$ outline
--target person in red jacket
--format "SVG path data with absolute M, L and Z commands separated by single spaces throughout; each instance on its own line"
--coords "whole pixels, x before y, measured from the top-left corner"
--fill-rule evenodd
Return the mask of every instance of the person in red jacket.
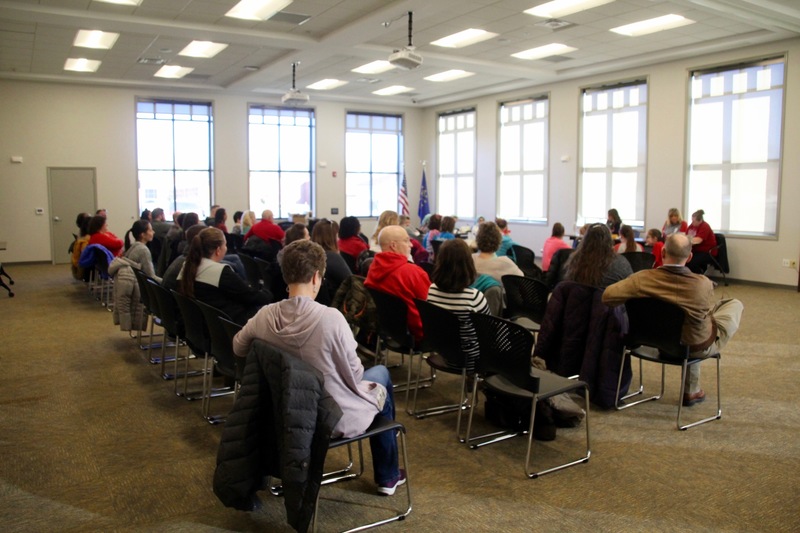
M 124 244 L 122 240 L 108 230 L 107 221 L 106 217 L 102 215 L 96 215 L 90 219 L 88 226 L 89 244 L 98 244 L 103 246 L 109 250 L 115 256 L 121 256 Z
M 378 237 L 378 243 L 381 249 L 376 255 L 369 269 L 365 282 L 365 286 L 391 294 L 400 298 L 406 303 L 408 309 L 407 318 L 409 330 L 417 342 L 423 338 L 423 332 L 421 319 L 413 299 L 426 300 L 431 281 L 428 275 L 423 269 L 412 262 L 410 257 L 411 247 L 409 235 L 402 226 L 392 225 L 383 228 Z
M 712 255 L 716 255 L 716 250 L 711 250 L 717 246 L 716 237 L 708 223 L 704 221 L 704 212 L 702 209 L 692 213 L 692 221 L 687 232 L 692 244 L 692 256 L 686 265 L 693 273 L 703 274 L 707 268 L 712 262 Z
M 278 225 L 274 223 L 273 212 L 270 210 L 264 210 L 262 213 L 262 217 L 261 221 L 257 223 L 249 230 L 245 236 L 245 242 L 253 235 L 257 236 L 266 243 L 270 240 L 273 240 L 283 244 L 284 232 Z

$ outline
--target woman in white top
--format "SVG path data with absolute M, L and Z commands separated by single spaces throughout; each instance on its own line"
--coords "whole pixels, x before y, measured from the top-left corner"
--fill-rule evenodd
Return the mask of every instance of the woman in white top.
M 622 225 L 620 229 L 619 238 L 620 242 L 614 246 L 614 250 L 619 254 L 631 252 L 643 252 L 644 250 L 643 246 L 635 241 L 635 237 L 632 228 L 626 225 Z
M 141 270 L 148 276 L 161 283 L 161 277 L 156 276 L 151 253 L 147 245 L 154 237 L 154 232 L 150 222 L 144 219 L 141 219 L 134 222 L 132 228 L 125 234 L 125 249 L 124 256 L 139 265 Z M 130 237 L 133 237 L 134 242 L 130 244 Z
M 497 281 L 502 283 L 501 279 L 503 275 L 511 275 L 524 276 L 524 274 L 514 262 L 508 256 L 497 256 L 496 253 L 500 247 L 503 237 L 501 232 L 497 225 L 493 222 L 485 222 L 480 225 L 476 239 L 476 244 L 478 248 L 479 252 L 473 255 L 473 259 L 477 273 L 489 275 Z

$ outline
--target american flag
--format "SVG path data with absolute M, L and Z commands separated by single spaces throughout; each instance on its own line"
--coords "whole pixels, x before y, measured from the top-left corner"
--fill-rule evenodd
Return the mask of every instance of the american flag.
M 400 208 L 399 215 L 409 215 L 409 201 L 407 193 L 407 182 L 405 174 L 404 174 L 402 182 L 399 193 L 399 198 L 398 200 Z

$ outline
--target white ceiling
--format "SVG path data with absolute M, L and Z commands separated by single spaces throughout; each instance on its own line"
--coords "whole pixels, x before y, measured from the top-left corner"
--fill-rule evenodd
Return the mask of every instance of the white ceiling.
M 573 25 L 558 30 L 536 25 L 544 20 L 522 12 L 542 3 L 546 0 L 296 0 L 281 12 L 311 16 L 304 24 L 271 20 L 256 23 L 223 16 L 238 0 L 144 0 L 139 7 L 127 7 L 90 0 L 0 0 L 0 78 L 152 88 L 170 88 L 279 96 L 291 88 L 291 62 L 299 61 L 296 87 L 316 100 L 360 101 L 371 100 L 392 104 L 428 106 L 551 82 L 800 36 L 800 0 L 621 0 L 562 18 Z M 413 71 L 395 70 L 375 75 L 356 74 L 351 69 L 373 60 L 386 59 L 393 50 L 407 45 L 407 11 L 413 11 L 413 43 L 424 58 L 423 66 Z M 612 27 L 671 13 L 683 15 L 697 23 L 641 37 L 626 37 L 607 31 Z M 457 50 L 431 46 L 429 42 L 468 28 L 478 28 L 500 34 L 493 39 Z M 77 29 L 98 29 L 122 34 L 111 51 L 77 48 L 72 45 Z M 531 61 L 514 58 L 510 54 L 556 41 L 579 49 L 563 56 Z M 177 53 L 193 39 L 229 43 L 228 47 L 213 59 L 186 58 Z M 159 66 L 138 63 L 139 58 L 158 58 L 196 70 L 179 81 L 152 77 Z M 62 70 L 69 56 L 103 61 L 96 73 L 75 73 Z M 429 82 L 424 77 L 449 69 L 473 71 L 476 75 L 451 82 Z M 314 91 L 304 87 L 323 78 L 336 78 L 350 83 L 331 91 Z M 372 91 L 391 85 L 414 87 L 413 92 L 389 97 L 373 96 Z

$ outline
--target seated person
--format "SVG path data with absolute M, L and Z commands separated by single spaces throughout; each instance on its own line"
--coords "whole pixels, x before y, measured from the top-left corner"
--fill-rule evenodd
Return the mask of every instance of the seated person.
M 567 262 L 565 279 L 586 285 L 602 288 L 628 277 L 633 273 L 631 265 L 624 257 L 614 252 L 611 234 L 607 226 L 600 224 L 595 224 L 589 229 L 576 250 L 570 256 Z
M 661 255 L 664 244 L 662 240 L 662 234 L 660 230 L 654 228 L 649 230 L 648 231 L 645 240 L 645 246 L 651 249 L 650 253 L 651 253 L 655 256 L 654 268 L 662 266 L 663 260 Z
M 261 339 L 277 349 L 299 358 L 321 372 L 324 377 L 324 388 L 338 404 L 343 413 L 333 432 L 333 437 L 353 437 L 365 432 L 378 414 L 394 420 L 395 414 L 392 383 L 387 368 L 381 364 L 365 370 L 356 353 L 357 344 L 343 315 L 336 309 L 324 306 L 314 301 L 322 283 L 326 267 L 326 253 L 318 244 L 305 240 L 299 240 L 288 245 L 277 256 L 289 292 L 287 299 L 262 308 L 234 338 L 234 352 L 239 356 L 246 357 L 254 339 Z M 385 432 L 370 439 L 374 473 L 378 494 L 391 495 L 406 481 L 405 472 L 398 468 L 398 451 L 396 437 L 392 432 Z
M 613 208 L 608 210 L 607 217 L 607 226 L 613 235 L 619 235 L 622 225 L 623 225 L 619 214 L 617 209 Z
M 390 210 L 385 210 L 380 214 L 377 226 L 371 240 L 373 240 L 369 248 L 375 252 L 379 252 L 381 250 L 380 246 L 379 237 L 380 233 L 384 228 L 389 226 L 398 225 L 399 221 L 399 216 L 397 212 Z
M 366 288 L 372 288 L 401 298 L 407 304 L 407 319 L 409 331 L 418 342 L 423 338 L 422 322 L 413 299 L 426 300 L 431 281 L 428 275 L 422 268 L 410 261 L 411 246 L 409 236 L 401 226 L 392 225 L 383 229 L 379 235 L 379 242 L 382 250 L 375 255 L 366 277 L 365 284 Z
M 243 235 L 242 228 L 243 228 L 242 223 L 242 217 L 244 213 L 241 211 L 236 211 L 233 216 L 234 224 L 231 229 L 231 233 L 237 235 Z
M 631 252 L 643 252 L 644 250 L 643 246 L 635 241 L 635 236 L 631 227 L 626 225 L 622 225 L 619 232 L 619 238 L 620 242 L 614 246 L 614 251 L 619 254 Z
M 248 210 L 243 214 L 242 219 L 242 229 L 241 234 L 245 236 L 256 223 L 256 219 L 255 214 L 253 211 Z
M 680 210 L 676 208 L 671 208 L 668 212 L 668 216 L 662 228 L 661 232 L 665 238 L 669 235 L 680 232 L 685 234 L 688 230 L 688 225 L 686 221 L 682 219 Z
M 328 294 L 328 302 L 329 304 L 342 282 L 351 276 L 351 270 L 339 252 L 337 244 L 338 224 L 327 219 L 323 219 L 316 222 L 312 231 L 311 240 L 322 247 L 326 254 L 326 268 L 324 280 Z
M 428 220 L 427 226 L 428 230 L 424 235 L 422 244 L 428 252 L 430 257 L 434 257 L 434 253 L 432 245 L 432 241 L 436 239 L 440 233 L 440 230 L 442 222 L 442 217 L 438 214 L 432 214 Z
M 433 283 L 428 290 L 427 301 L 454 312 L 461 318 L 461 343 L 465 353 L 470 358 L 467 363 L 468 372 L 473 372 L 475 368 L 475 362 L 480 352 L 477 342 L 477 336 L 468 315 L 473 312 L 487 314 L 491 312 L 487 301 L 481 291 L 470 286 L 475 280 L 477 276 L 469 247 L 463 239 L 452 239 L 442 244 L 436 258 L 434 270 L 432 277 Z
M 103 246 L 109 250 L 113 255 L 118 257 L 122 255 L 123 247 L 123 241 L 108 230 L 107 220 L 104 215 L 96 215 L 89 220 L 87 231 L 90 236 L 89 240 L 89 244 L 98 244 Z
M 542 253 L 542 270 L 546 273 L 549 269 L 551 260 L 553 256 L 558 250 L 570 248 L 570 245 L 563 240 L 565 229 L 563 225 L 559 222 L 556 222 L 553 226 L 551 236 L 544 242 Z
M 267 292 L 251 287 L 226 264 L 221 262 L 228 250 L 223 232 L 216 228 L 208 227 L 197 234 L 192 240 L 182 269 L 178 276 L 178 292 L 197 299 L 226 313 L 236 323 L 243 324 L 263 306 L 272 302 L 272 295 Z
M 300 240 L 309 240 L 310 236 L 308 228 L 305 224 L 295 223 L 287 229 L 285 233 L 283 242 L 284 246 L 290 244 L 295 241 Z
M 182 254 L 175 258 L 166 268 L 161 281 L 162 286 L 170 290 L 178 290 L 178 276 L 182 270 L 186 255 Z M 208 227 L 204 224 L 196 224 L 188 229 L 185 233 L 187 241 L 191 242 L 196 235 L 201 231 Z M 186 251 L 188 254 L 188 249 Z
M 360 237 L 361 227 L 360 221 L 356 217 L 350 216 L 342 218 L 339 226 L 338 239 L 337 245 L 340 253 L 345 253 L 353 257 L 354 260 L 357 259 L 362 252 L 369 249 L 369 246 L 365 240 Z
M 712 264 L 712 250 L 717 244 L 716 237 L 709 224 L 704 221 L 704 212 L 702 209 L 692 213 L 692 221 L 688 228 L 687 233 L 691 240 L 692 246 L 692 258 L 687 262 L 686 266 L 693 272 L 699 274 L 704 273 L 708 266 Z M 716 255 L 715 249 L 713 254 Z
M 497 251 L 501 245 L 503 236 L 497 225 L 493 222 L 484 222 L 479 228 L 476 240 L 476 245 L 479 251 L 473 255 L 473 259 L 477 273 L 489 275 L 499 283 L 503 283 L 501 279 L 503 275 L 511 275 L 524 276 L 524 274 L 509 256 L 502 255 L 498 255 Z
M 511 231 L 508 227 L 508 224 L 506 220 L 501 218 L 496 218 L 495 222 L 498 228 L 500 229 L 502 237 L 500 246 L 496 252 L 496 255 L 501 256 L 507 256 L 513 245 L 516 244 L 510 236 Z
M 160 283 L 162 279 L 156 275 L 150 250 L 147 245 L 154 237 L 154 231 L 150 222 L 144 219 L 141 219 L 134 222 L 131 229 L 125 234 L 125 249 L 124 256 L 139 265 L 140 269 L 148 276 L 154 279 Z M 135 240 L 132 244 L 130 241 L 130 236 Z
M 72 265 L 72 273 L 74 278 L 83 281 L 89 281 L 89 277 L 90 271 L 80 267 L 79 262 L 81 254 L 86 246 L 89 244 L 90 236 L 88 233 L 88 224 L 92 217 L 89 213 L 80 213 L 76 219 L 76 224 L 79 229 L 79 235 L 74 242 L 72 246 L 72 255 L 71 259 Z
M 441 241 L 450 240 L 455 238 L 455 226 L 456 220 L 454 217 L 446 216 L 442 218 L 441 223 L 440 230 L 439 234 L 435 236 L 435 240 Z
M 225 209 L 226 208 L 218 207 L 214 215 L 214 219 L 213 226 L 219 229 L 225 233 L 229 233 L 226 225 L 227 217 L 227 213 Z
M 274 216 L 272 210 L 264 210 L 262 213 L 262 219 L 250 228 L 245 235 L 245 242 L 252 236 L 257 236 L 266 243 L 272 240 L 282 244 L 284 237 L 284 232 L 281 227 L 274 223 Z
M 407 215 L 400 215 L 399 218 L 399 225 L 404 228 L 409 235 L 410 238 L 414 239 L 418 239 L 420 236 L 420 232 L 416 229 L 411 226 L 411 217 Z

